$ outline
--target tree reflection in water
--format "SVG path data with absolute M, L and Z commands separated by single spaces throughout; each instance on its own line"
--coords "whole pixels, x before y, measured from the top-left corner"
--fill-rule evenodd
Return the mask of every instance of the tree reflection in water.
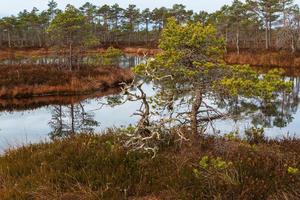
M 241 98 L 237 98 L 230 101 L 226 108 L 227 112 L 233 117 L 232 119 L 236 122 L 240 120 L 246 119 L 250 119 L 253 126 L 257 127 L 270 128 L 276 127 L 280 128 L 284 128 L 294 120 L 293 116 L 297 113 L 299 106 L 300 79 L 300 77 L 291 77 L 287 79 L 293 83 L 293 88 L 291 93 L 281 93 L 278 97 L 272 104 L 268 104 L 264 102 L 257 102 L 252 100 L 250 101 L 246 99 Z M 220 104 L 219 107 L 223 107 Z
M 78 104 L 71 104 L 67 106 L 63 106 L 59 105 L 55 106 L 51 106 L 51 109 L 52 117 L 49 123 L 50 126 L 52 130 L 49 134 L 50 138 L 53 139 L 69 136 L 74 134 L 83 132 L 86 133 L 93 133 L 95 128 L 100 124 L 94 119 L 94 114 L 91 112 L 87 112 L 82 102 Z
M 247 98 L 240 96 L 227 98 L 225 99 L 220 96 L 214 96 L 213 102 L 209 95 L 203 99 L 203 104 L 213 111 L 205 112 L 205 114 L 212 116 L 214 111 L 217 110 L 224 114 L 223 119 L 210 117 L 208 121 L 205 117 L 200 117 L 202 130 L 206 130 L 208 126 L 213 126 L 213 130 L 217 133 L 223 128 L 218 126 L 219 124 L 214 122 L 225 120 L 235 121 L 235 123 L 240 122 L 245 123 L 250 120 L 251 122 L 250 126 L 266 128 L 283 128 L 288 126 L 294 119 L 294 117 L 297 113 L 299 105 L 300 77 L 284 77 L 287 81 L 291 81 L 293 85 L 291 92 L 285 92 L 279 91 L 274 100 L 270 102 L 263 99 Z M 190 113 L 191 106 L 188 100 L 186 104 L 185 99 L 189 99 L 192 95 L 188 92 L 185 93 L 181 92 L 176 94 L 172 93 L 171 100 L 172 104 L 164 104 L 160 107 L 155 101 L 153 96 L 148 96 L 148 100 L 152 110 L 151 113 L 152 122 L 158 124 L 163 120 L 168 122 L 173 121 L 176 125 L 177 121 L 180 124 L 186 124 L 188 120 L 188 116 L 186 113 Z M 163 90 L 164 98 L 168 97 L 165 92 L 171 85 L 154 84 L 152 85 L 156 92 L 154 96 L 159 95 Z M 133 95 L 128 93 L 126 94 L 132 97 Z M 166 118 L 172 119 L 174 120 L 166 120 Z M 179 91 L 174 89 L 171 91 Z
M 224 98 L 215 99 L 214 104 L 211 105 L 209 98 L 203 100 L 207 105 L 212 106 L 226 114 L 229 118 L 219 119 L 214 119 L 214 122 L 222 120 L 232 120 L 235 122 L 247 122 L 244 120 L 251 120 L 251 126 L 257 127 L 270 128 L 278 127 L 281 128 L 285 127 L 294 121 L 294 117 L 299 108 L 300 77 L 290 77 L 285 79 L 289 80 L 294 84 L 291 93 L 280 93 L 276 100 L 271 104 L 260 100 L 250 99 L 239 97 L 227 99 L 225 103 Z M 94 112 L 86 111 L 85 106 L 89 104 L 83 103 L 70 104 L 65 106 L 56 105 L 50 107 L 52 116 L 51 120 L 49 124 L 52 130 L 50 134 L 51 138 L 53 139 L 70 135 L 82 132 L 92 133 L 99 124 L 94 118 Z M 168 117 L 176 118 L 181 113 L 187 113 L 191 109 L 189 104 L 183 104 L 182 99 L 190 97 L 190 93 L 180 93 L 180 98 L 174 98 L 173 105 L 169 105 L 165 107 L 157 107 L 155 109 L 151 106 L 151 117 L 155 117 L 155 122 L 162 122 L 157 117 L 165 118 Z M 124 103 L 128 97 L 128 90 L 126 95 L 116 94 L 100 99 L 101 104 L 114 107 Z M 202 127 L 206 127 L 215 124 L 215 129 L 217 133 L 223 127 L 218 127 L 218 123 L 208 123 L 207 121 L 203 121 Z M 163 88 L 147 81 L 146 85 L 150 85 L 159 93 Z M 150 106 L 153 104 L 153 95 L 148 95 L 149 91 L 144 91 L 152 102 L 149 102 Z M 136 109 L 132 108 L 132 113 L 135 113 Z M 131 92 L 137 92 L 136 90 Z

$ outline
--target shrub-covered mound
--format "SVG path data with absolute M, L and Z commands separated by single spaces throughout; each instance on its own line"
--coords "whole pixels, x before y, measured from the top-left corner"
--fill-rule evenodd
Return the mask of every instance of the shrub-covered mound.
M 62 70 L 55 67 L 47 66 L 1 66 L 0 81 L 0 98 L 20 98 L 25 97 L 65 95 L 81 94 L 117 86 L 121 83 L 132 81 L 134 76 L 130 69 L 124 69 L 116 67 L 91 67 L 87 66 L 79 70 L 70 71 L 66 69 Z
M 177 142 L 176 136 L 171 137 L 160 145 L 160 151 L 153 159 L 152 154 L 139 152 L 130 152 L 122 147 L 122 137 L 114 133 L 110 133 L 103 135 L 91 135 L 83 134 L 60 140 L 54 141 L 50 143 L 36 144 L 8 151 L 0 157 L 0 200 L 17 199 L 23 200 L 30 199 L 122 199 L 237 199 L 245 200 L 250 199 L 300 199 L 300 175 L 299 171 L 300 165 L 300 140 L 293 139 L 278 141 L 244 141 L 233 138 L 218 138 L 210 136 L 197 141 L 182 143 Z

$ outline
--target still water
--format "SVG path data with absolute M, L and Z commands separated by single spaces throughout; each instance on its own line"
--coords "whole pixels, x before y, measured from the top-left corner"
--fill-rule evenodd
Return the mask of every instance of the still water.
M 49 97 L 21 100 L 0 100 L 0 152 L 9 148 L 42 141 L 48 141 L 55 133 L 59 127 L 66 130 L 73 129 L 77 131 L 89 131 L 102 132 L 109 128 L 126 126 L 134 124 L 138 121 L 138 117 L 132 114 L 140 107 L 140 102 L 128 102 L 124 104 L 113 107 L 107 104 L 107 97 L 118 95 L 119 90 L 108 90 L 110 91 L 100 92 L 88 96 L 68 97 Z M 235 120 L 231 118 L 216 120 L 214 126 L 220 134 L 228 133 L 235 130 L 242 131 L 254 125 L 265 128 L 265 132 L 268 137 L 276 138 L 280 138 L 288 135 L 300 137 L 300 111 L 299 107 L 300 83 L 300 76 L 290 75 L 284 78 L 293 82 L 293 92 L 279 97 L 279 98 L 273 110 L 267 113 L 255 107 L 255 103 L 243 102 L 238 109 Z M 124 67 L 130 67 L 144 61 L 143 57 L 127 56 L 120 60 L 120 65 Z M 150 84 L 144 84 L 143 89 L 148 95 L 154 95 L 153 86 Z M 212 133 L 212 129 L 208 129 L 208 133 Z

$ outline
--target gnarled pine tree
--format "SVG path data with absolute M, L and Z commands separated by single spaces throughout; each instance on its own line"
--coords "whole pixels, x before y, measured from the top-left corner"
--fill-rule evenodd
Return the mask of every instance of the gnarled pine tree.
M 175 19 L 171 18 L 162 33 L 160 42 L 160 46 L 162 53 L 151 59 L 145 64 L 140 65 L 135 68 L 135 72 L 144 75 L 156 83 L 157 87 L 156 102 L 163 108 L 167 108 L 171 110 L 179 108 L 177 113 L 176 120 L 180 118 L 185 119 L 185 125 L 190 124 L 193 137 L 198 135 L 200 125 L 205 122 L 220 118 L 226 115 L 213 106 L 220 102 L 226 103 L 226 100 L 239 97 L 248 98 L 254 98 L 266 102 L 271 102 L 280 91 L 287 91 L 291 86 L 291 84 L 282 80 L 280 76 L 281 72 L 277 70 L 273 70 L 266 74 L 260 76 L 255 70 L 248 66 L 235 66 L 227 65 L 223 60 L 223 53 L 225 48 L 225 44 L 222 38 L 217 37 L 216 30 L 212 25 L 204 26 L 199 23 L 189 23 L 185 25 L 178 24 Z M 183 112 L 179 104 L 187 105 L 189 111 Z

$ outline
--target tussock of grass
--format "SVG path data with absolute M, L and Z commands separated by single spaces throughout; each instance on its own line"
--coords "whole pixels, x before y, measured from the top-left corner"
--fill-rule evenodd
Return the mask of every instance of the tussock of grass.
M 159 152 L 153 160 L 149 154 L 134 152 L 129 153 L 121 145 L 122 137 L 112 132 L 101 136 L 83 134 L 66 139 L 60 140 L 45 144 L 37 144 L 9 151 L 0 158 L 0 199 L 4 200 L 9 199 L 106 199 L 139 199 L 136 197 L 153 197 L 153 199 L 250 199 L 299 199 L 300 175 L 297 171 L 300 167 L 300 140 L 271 141 L 254 145 L 238 140 L 228 140 L 221 138 L 207 137 L 198 142 L 182 144 L 175 142 L 176 138 L 171 137 L 162 144 Z
M 91 67 L 87 66 L 83 67 L 79 70 L 70 71 L 66 69 L 58 69 L 57 67 L 43 66 L 1 66 L 0 81 L 0 98 L 9 98 L 28 97 L 37 96 L 60 95 L 68 95 L 85 93 L 97 90 L 116 86 L 122 82 L 130 82 L 133 78 L 133 73 L 128 69 L 123 69 L 115 67 Z

